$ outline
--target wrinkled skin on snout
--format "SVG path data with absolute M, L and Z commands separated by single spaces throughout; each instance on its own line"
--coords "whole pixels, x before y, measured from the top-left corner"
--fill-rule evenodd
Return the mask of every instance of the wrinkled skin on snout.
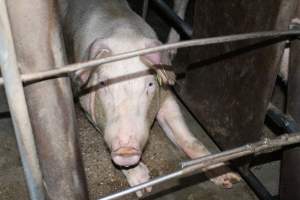
M 100 99 L 105 110 L 106 122 L 104 130 L 104 137 L 107 144 L 111 151 L 112 158 L 115 164 L 122 166 L 129 166 L 137 164 L 140 159 L 143 147 L 145 146 L 149 133 L 149 125 L 151 125 L 147 120 L 148 116 L 147 116 L 150 105 L 154 97 L 157 85 L 153 75 L 145 75 L 135 78 L 128 78 L 128 80 L 124 80 L 116 81 L 116 83 L 110 83 L 109 79 L 113 80 L 115 78 L 124 76 L 138 72 L 134 68 L 142 70 L 147 70 L 139 60 L 138 58 L 133 58 L 118 63 L 112 64 L 104 69 L 100 76 L 102 76 L 102 81 L 107 82 L 107 85 L 99 90 Z M 131 65 L 133 69 L 126 69 L 126 65 Z M 118 74 L 113 69 L 117 69 Z
M 116 62 L 104 64 L 97 69 L 85 71 L 81 71 L 76 74 L 80 79 L 81 83 L 87 90 L 85 94 L 80 97 L 81 106 L 90 114 L 90 117 L 97 127 L 100 127 L 104 133 L 105 140 L 111 152 L 112 159 L 115 164 L 126 167 L 136 165 L 140 160 L 143 149 L 147 141 L 149 134 L 149 130 L 155 117 L 155 113 L 158 95 L 158 85 L 154 72 L 142 62 L 140 56 Z M 91 46 L 88 52 L 88 59 L 93 59 L 100 58 L 125 51 L 130 44 L 128 41 L 123 41 L 124 46 L 114 45 L 114 41 L 107 41 L 97 40 Z M 151 62 L 159 62 L 159 55 L 153 54 L 145 58 L 153 59 Z M 143 40 L 139 46 L 135 41 L 135 48 L 146 48 L 147 44 Z

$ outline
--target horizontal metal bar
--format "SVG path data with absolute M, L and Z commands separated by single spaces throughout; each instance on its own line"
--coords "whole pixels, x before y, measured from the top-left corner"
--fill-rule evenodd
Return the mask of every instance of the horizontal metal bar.
M 283 135 L 274 139 L 269 139 L 267 138 L 261 141 L 255 143 L 249 144 L 230 150 L 215 154 L 206 156 L 191 161 L 181 162 L 182 169 L 176 171 L 172 173 L 162 176 L 156 178 L 147 182 L 138 185 L 127 189 L 99 199 L 100 200 L 107 200 L 116 199 L 126 195 L 140 190 L 166 181 L 172 179 L 181 177 L 181 176 L 189 174 L 197 170 L 205 170 L 212 169 L 218 167 L 222 163 L 228 161 L 248 155 L 256 153 L 264 153 L 267 149 L 269 153 L 276 150 L 280 147 L 292 144 L 299 143 L 300 141 L 300 133 L 296 133 L 288 135 Z
M 260 152 L 265 150 L 268 149 L 280 146 L 282 146 L 282 144 L 288 144 L 286 140 L 290 140 L 287 134 L 274 139 L 265 138 L 264 140 L 255 143 L 249 144 L 230 150 L 225 151 L 217 154 L 205 156 L 198 159 L 196 159 L 189 161 L 185 161 L 181 163 L 182 168 L 195 165 L 201 163 L 210 161 L 212 159 L 217 159 L 225 157 L 230 157 L 238 155 L 244 156 L 247 155 Z M 296 138 L 300 138 L 300 134 L 296 133 L 298 134 L 293 134 Z
M 21 78 L 23 82 L 28 82 L 39 81 L 45 79 L 54 78 L 83 69 L 87 69 L 93 67 L 103 64 L 117 61 L 134 57 L 151 53 L 163 51 L 173 49 L 189 47 L 196 46 L 203 46 L 217 44 L 233 42 L 252 39 L 262 39 L 278 37 L 294 37 L 300 35 L 300 31 L 296 31 L 277 31 L 259 32 L 243 34 L 215 37 L 185 41 L 169 44 L 167 44 L 156 47 L 133 51 L 126 53 L 118 54 L 113 56 L 95 60 L 79 63 L 71 64 L 63 66 L 56 66 L 51 70 L 39 72 L 28 74 L 22 74 Z M 4 79 L 0 78 L 0 85 L 3 85 L 3 80 Z M 282 39 L 286 41 L 286 38 Z

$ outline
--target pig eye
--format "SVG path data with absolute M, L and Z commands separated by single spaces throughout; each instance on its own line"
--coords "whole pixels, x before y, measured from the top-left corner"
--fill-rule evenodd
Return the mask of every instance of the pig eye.
M 99 83 L 100 86 L 103 87 L 108 85 L 108 80 L 107 79 L 103 80 L 103 78 Z
M 154 81 L 153 83 L 152 81 L 148 83 L 147 86 L 147 94 L 150 94 L 154 92 L 155 90 L 155 86 Z
M 100 85 L 103 86 L 105 86 L 105 81 L 100 81 Z
M 148 83 L 148 89 L 150 90 L 154 90 L 155 88 L 155 83 L 151 81 L 151 82 Z

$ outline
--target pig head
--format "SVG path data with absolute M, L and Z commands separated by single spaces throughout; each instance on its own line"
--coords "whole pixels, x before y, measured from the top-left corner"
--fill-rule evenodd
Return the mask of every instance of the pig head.
M 81 86 L 80 102 L 85 111 L 89 114 L 89 118 L 104 134 L 105 140 L 111 152 L 112 159 L 115 164 L 122 166 L 129 166 L 136 165 L 139 161 L 141 157 L 142 151 L 147 141 L 150 128 L 158 111 L 160 98 L 158 84 L 155 70 L 147 66 L 144 61 L 154 64 L 158 64 L 162 62 L 162 57 L 160 53 L 154 53 L 139 57 L 135 57 L 120 61 L 104 64 L 100 67 L 89 70 L 79 71 L 75 74 L 75 80 Z M 86 51 L 85 59 L 91 60 L 148 47 L 152 47 L 159 44 L 158 41 L 145 38 L 139 38 L 134 40 L 122 37 L 112 36 L 114 37 L 95 40 Z

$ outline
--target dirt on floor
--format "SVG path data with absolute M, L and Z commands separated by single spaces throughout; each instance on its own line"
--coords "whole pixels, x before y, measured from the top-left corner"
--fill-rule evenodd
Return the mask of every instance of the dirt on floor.
M 123 174 L 112 164 L 110 156 L 102 136 L 88 121 L 80 109 L 76 109 L 78 118 L 80 142 L 87 180 L 90 199 L 94 200 L 129 187 Z M 257 199 L 253 193 L 243 181 L 230 190 L 226 190 L 216 186 L 206 179 L 205 175 L 198 173 L 191 176 L 161 184 L 153 187 L 153 192 L 144 197 L 145 200 L 152 200 L 156 199 L 169 200 L 181 200 L 185 199 L 190 200 L 196 199 L 231 200 L 241 199 L 246 200 L 253 200 Z M 17 149 L 10 118 L 5 117 L 0 119 L 0 200 L 7 200 L 28 199 L 28 194 L 25 185 L 24 177 Z M 169 173 L 179 168 L 179 161 L 187 159 L 184 154 L 175 147 L 164 134 L 157 124 L 155 123 L 152 128 L 149 141 L 142 158 L 143 162 L 147 165 L 150 171 L 151 177 L 155 177 Z M 199 125 L 192 118 L 187 112 L 183 112 L 186 118 L 192 131 L 200 134 L 196 135 L 211 149 L 214 149 L 213 145 Z M 138 199 L 134 193 L 120 199 L 127 200 Z
M 124 176 L 112 163 L 109 152 L 104 142 L 101 134 L 93 127 L 90 124 L 86 119 L 81 111 L 78 108 L 77 111 L 79 122 L 80 143 L 84 162 L 90 196 L 91 199 L 95 199 L 126 188 L 129 187 Z M 154 177 L 174 171 L 178 165 L 178 161 L 182 155 L 181 153 L 172 146 L 165 136 L 161 133 L 157 125 L 155 123 L 151 132 L 149 142 L 144 152 L 142 160 L 149 168 L 151 176 Z M 123 199 L 135 199 L 135 194 L 122 198 Z M 170 157 L 167 155 L 173 155 Z

